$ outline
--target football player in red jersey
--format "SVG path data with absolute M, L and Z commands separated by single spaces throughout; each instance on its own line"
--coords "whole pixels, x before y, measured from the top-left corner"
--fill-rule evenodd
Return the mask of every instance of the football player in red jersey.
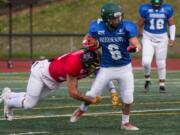
M 13 118 L 13 108 L 20 108 L 29 109 L 35 106 L 41 98 L 48 96 L 52 91 L 52 90 L 57 89 L 62 82 L 67 81 L 67 83 L 69 95 L 75 99 L 83 101 L 87 103 L 88 104 L 95 104 L 99 102 L 100 102 L 101 98 L 97 96 L 97 97 L 93 98 L 86 96 L 80 92 L 78 90 L 78 80 L 87 76 L 95 71 L 97 66 L 99 65 L 99 57 L 97 52 L 93 51 L 90 50 L 86 48 L 87 49 L 82 49 L 74 52 L 68 53 L 62 56 L 48 60 L 37 61 L 33 64 L 31 68 L 31 72 L 28 83 L 27 87 L 26 92 L 11 92 L 11 89 L 7 87 L 3 90 L 1 97 L 1 102 L 4 101 L 4 115 L 7 120 L 12 120 Z

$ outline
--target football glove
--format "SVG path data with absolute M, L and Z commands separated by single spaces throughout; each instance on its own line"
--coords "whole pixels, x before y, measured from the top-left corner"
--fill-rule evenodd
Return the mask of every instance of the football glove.
M 132 53 L 139 52 L 139 50 L 137 46 L 133 46 L 131 45 L 127 48 L 128 52 Z
M 118 93 L 114 92 L 116 93 L 112 93 L 111 96 L 111 101 L 114 109 L 117 110 L 118 109 L 120 104 L 119 101 L 119 97 Z
M 90 50 L 94 51 L 100 47 L 98 40 L 97 40 L 91 36 L 90 35 L 86 35 L 83 40 L 82 42 L 82 46 L 89 49 Z
M 102 99 L 101 96 L 96 96 L 92 101 L 91 105 L 92 104 L 96 104 L 100 103 Z

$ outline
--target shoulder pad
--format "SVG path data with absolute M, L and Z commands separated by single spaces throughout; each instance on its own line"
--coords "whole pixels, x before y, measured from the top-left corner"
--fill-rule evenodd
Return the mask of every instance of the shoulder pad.
M 140 4 L 139 11 L 140 16 L 144 18 L 145 16 L 144 15 L 148 9 L 150 9 L 152 6 L 149 4 L 142 4 L 141 6 Z
M 130 38 L 133 37 L 137 36 L 137 28 L 136 24 L 131 21 L 125 20 L 124 22 L 123 20 L 123 24 L 126 31 L 127 31 Z
M 80 71 L 82 68 L 82 63 L 80 57 L 83 53 L 83 51 L 81 50 L 76 52 L 75 52 L 69 55 L 67 59 L 66 60 L 65 69 L 67 73 L 68 74 L 75 77 L 79 75 Z
M 170 17 L 173 15 L 174 11 L 174 10 L 172 6 L 168 4 L 163 4 L 162 6 L 166 11 L 167 15 Z
M 98 20 L 93 20 L 90 24 L 90 29 L 89 27 L 90 32 L 94 32 L 98 31 L 100 24 L 101 26 L 103 22 L 102 19 L 96 19 Z

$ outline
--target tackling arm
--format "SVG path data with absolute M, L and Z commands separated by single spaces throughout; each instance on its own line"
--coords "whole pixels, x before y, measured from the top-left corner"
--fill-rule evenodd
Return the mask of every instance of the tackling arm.
M 78 100 L 84 101 L 86 104 L 95 104 L 100 102 L 101 100 L 101 98 L 99 97 L 93 98 L 85 96 L 85 95 L 78 91 L 77 86 L 78 88 L 78 81 L 77 77 L 72 77 L 74 76 L 67 75 L 67 82 L 69 95 L 74 98 Z

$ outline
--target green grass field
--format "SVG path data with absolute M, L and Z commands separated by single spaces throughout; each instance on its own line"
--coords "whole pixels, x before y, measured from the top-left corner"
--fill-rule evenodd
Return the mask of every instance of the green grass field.
M 103 98 L 101 103 L 97 105 L 90 106 L 88 111 L 85 116 L 81 118 L 78 122 L 72 124 L 68 121 L 72 113 L 80 104 L 80 102 L 73 99 L 68 96 L 66 88 L 66 84 L 62 84 L 59 90 L 55 91 L 49 98 L 45 99 L 39 103 L 36 107 L 30 110 L 14 110 L 15 119 L 12 121 L 5 121 L 3 118 L 3 105 L 0 105 L 0 135 L 20 135 L 37 134 L 60 135 L 128 135 L 180 135 L 180 72 L 178 71 L 168 72 L 167 77 L 167 94 L 160 94 L 158 90 L 158 82 L 156 72 L 153 73 L 152 80 L 152 87 L 150 93 L 143 93 L 143 74 L 137 70 L 135 73 L 135 100 L 133 105 L 131 118 L 131 122 L 140 128 L 140 130 L 131 132 L 129 131 L 122 131 L 120 128 L 121 113 L 121 109 L 117 111 L 113 109 L 110 99 L 110 94 L 105 90 L 103 94 Z M 0 73 L 0 87 L 1 91 L 5 86 L 11 87 L 13 91 L 24 91 L 26 87 L 27 81 L 29 74 L 27 73 Z M 79 86 L 80 90 L 85 92 L 90 86 L 93 79 L 89 78 L 80 81 Z

